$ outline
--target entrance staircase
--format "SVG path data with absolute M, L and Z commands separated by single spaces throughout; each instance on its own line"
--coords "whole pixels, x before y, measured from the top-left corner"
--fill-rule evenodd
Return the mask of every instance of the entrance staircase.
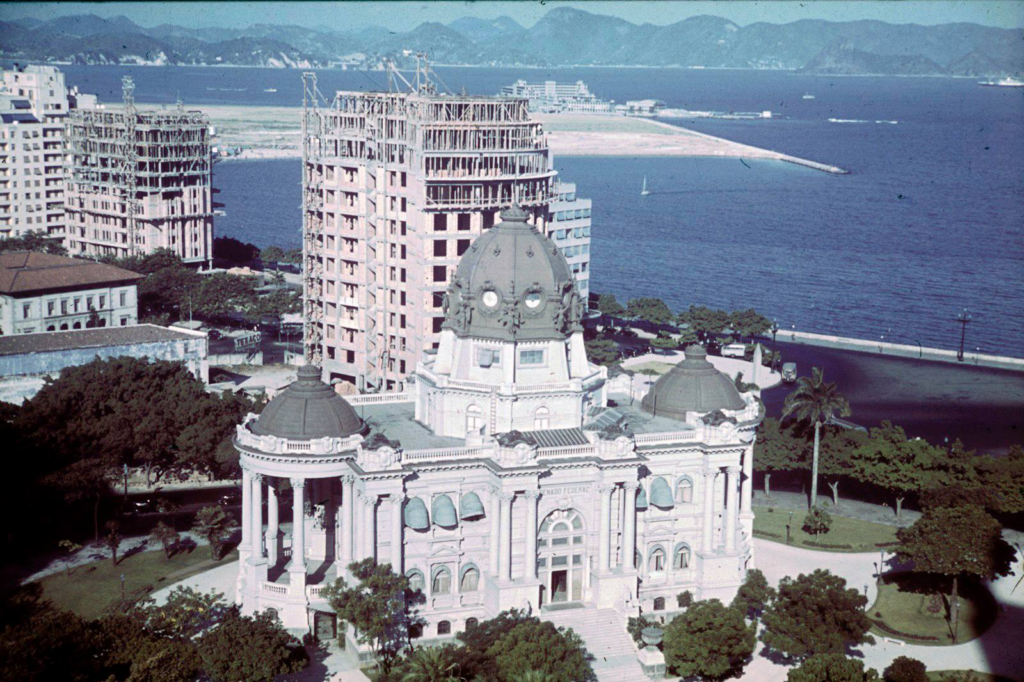
M 597 609 L 591 608 L 557 610 L 540 614 L 541 619 L 549 621 L 557 626 L 570 628 L 583 639 L 588 651 L 593 657 L 591 664 L 599 682 L 641 682 L 647 679 L 637 658 L 637 648 L 626 631 L 623 617 L 613 609 Z

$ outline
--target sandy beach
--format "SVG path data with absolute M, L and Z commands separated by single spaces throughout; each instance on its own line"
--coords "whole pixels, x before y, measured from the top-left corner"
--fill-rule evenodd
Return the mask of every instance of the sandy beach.
M 649 119 L 614 116 L 567 114 L 538 114 L 534 117 L 544 124 L 551 151 L 557 156 L 650 156 L 673 157 L 724 157 L 789 161 L 828 172 L 839 172 L 840 169 L 708 135 Z M 201 107 L 216 128 L 218 147 L 238 151 L 237 159 L 298 158 L 301 154 L 300 109 L 288 107 L 223 106 L 210 105 Z

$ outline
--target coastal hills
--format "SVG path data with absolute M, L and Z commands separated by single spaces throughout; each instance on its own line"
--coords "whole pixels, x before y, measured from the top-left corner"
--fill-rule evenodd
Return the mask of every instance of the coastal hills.
M 62 17 L 46 21 L 32 20 L 0 21 L 0 59 L 74 62 L 84 64 L 160 64 L 258 66 L 290 68 L 327 67 L 341 63 L 373 67 L 386 57 L 401 61 L 405 50 L 428 51 L 434 63 L 487 66 L 627 66 L 779 69 L 828 74 L 858 74 L 992 76 L 1018 75 L 1024 72 L 1023 32 L 965 23 L 928 26 L 867 21 L 839 22 L 804 20 L 783 24 L 758 23 L 742 26 L 716 16 L 696 16 L 665 26 L 641 24 L 567 7 L 554 8 L 528 29 L 507 16 L 489 20 L 467 17 L 445 24 L 429 22 L 403 33 L 376 27 L 348 31 L 331 29 L 329 16 L 322 28 L 260 24 L 241 29 L 193 28 L 165 24 L 146 29 L 123 17 L 105 19 L 92 15 Z

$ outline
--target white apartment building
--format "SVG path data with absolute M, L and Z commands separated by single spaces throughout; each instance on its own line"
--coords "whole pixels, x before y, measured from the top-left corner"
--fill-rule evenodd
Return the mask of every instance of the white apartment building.
M 306 74 L 303 132 L 305 346 L 307 361 L 323 368 L 329 380 L 348 382 L 360 390 L 401 389 L 425 351 L 437 348 L 444 318 L 443 296 L 458 260 L 476 237 L 493 226 L 499 211 L 516 203 L 528 212 L 530 222 L 545 234 L 554 229 L 553 212 L 558 207 L 570 233 L 557 243 L 572 264 L 580 291 L 589 291 L 589 202 L 575 198 L 575 186 L 559 183 L 541 123 L 531 119 L 524 98 L 441 95 L 426 86 L 417 92 L 338 92 L 329 107 L 319 107 L 314 74 Z
M 107 327 L 130 326 L 137 324 L 137 284 L 144 276 L 111 265 L 36 252 L 0 252 L 0 334 L 11 335 Z

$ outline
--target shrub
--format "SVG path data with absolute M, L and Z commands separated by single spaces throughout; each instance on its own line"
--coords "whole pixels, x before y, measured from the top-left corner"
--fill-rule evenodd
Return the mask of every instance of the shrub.
M 927 674 L 925 664 L 916 659 L 904 656 L 901 656 L 894 659 L 890 665 L 883 671 L 883 679 L 887 682 L 928 682 L 929 678 Z
M 687 608 L 693 603 L 693 599 L 692 595 L 689 591 L 685 591 L 677 595 L 677 604 L 679 608 Z
M 871 622 L 874 627 L 888 635 L 901 639 L 913 640 L 931 642 L 936 642 L 940 641 L 940 637 L 913 634 L 903 632 L 889 626 L 880 620 L 871 619 Z M 877 617 L 881 614 L 876 612 Z
M 833 521 L 830 514 L 817 506 L 813 506 L 806 516 L 803 523 L 802 529 L 809 534 L 816 536 L 829 532 Z
M 944 609 L 943 598 L 937 594 L 933 594 L 929 596 L 926 607 L 927 612 L 934 615 L 938 615 L 942 613 Z
M 642 636 L 642 630 L 648 627 L 661 627 L 660 622 L 642 616 L 630 617 L 627 622 L 627 631 L 638 647 L 643 647 Z

